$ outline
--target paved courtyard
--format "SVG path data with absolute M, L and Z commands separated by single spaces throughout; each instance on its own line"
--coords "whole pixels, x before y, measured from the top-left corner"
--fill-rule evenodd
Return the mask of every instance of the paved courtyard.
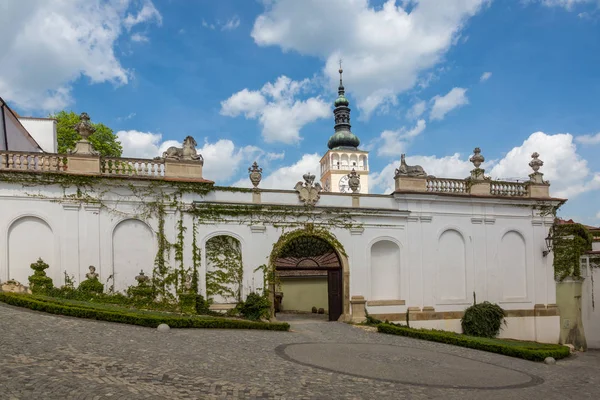
M 375 333 L 351 325 L 289 315 L 283 318 L 291 322 L 293 332 L 213 330 L 172 330 L 163 334 L 153 329 L 56 316 L 28 311 L 0 304 L 0 351 L 3 359 L 0 365 L 0 399 L 159 399 L 236 398 L 338 399 L 426 399 L 573 399 L 600 398 L 600 352 L 588 352 L 550 366 L 452 346 Z

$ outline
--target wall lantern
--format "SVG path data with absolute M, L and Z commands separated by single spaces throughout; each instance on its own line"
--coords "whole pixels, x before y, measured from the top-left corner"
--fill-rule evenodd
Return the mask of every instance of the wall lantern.
M 547 237 L 546 236 L 545 241 L 547 249 L 543 251 L 543 257 L 546 257 L 553 249 L 553 239 L 551 235 L 551 233 L 549 233 Z

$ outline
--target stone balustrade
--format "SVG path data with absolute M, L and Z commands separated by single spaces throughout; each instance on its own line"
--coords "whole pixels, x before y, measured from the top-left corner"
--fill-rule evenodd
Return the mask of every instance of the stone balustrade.
M 0 151 L 0 170 L 30 171 L 49 172 L 63 172 L 67 170 L 67 155 L 28 152 Z
M 141 178 L 160 179 L 171 178 L 190 181 L 205 181 L 202 177 L 202 163 L 185 160 L 121 158 L 102 157 L 90 154 L 57 154 L 9 151 L 0 151 L 0 172 L 24 171 L 33 172 L 45 172 L 123 177 L 130 178 Z
M 121 176 L 131 176 L 154 177 L 165 177 L 165 162 L 163 159 L 155 160 L 128 158 L 102 158 L 100 166 L 102 175 Z
M 490 187 L 490 194 L 497 196 L 512 196 L 523 197 L 528 195 L 528 184 L 525 182 L 503 182 L 499 181 L 497 182 L 491 182 Z
M 468 189 L 467 182 L 464 180 L 455 179 L 433 178 L 428 178 L 426 182 L 426 191 L 436 193 L 447 193 L 464 194 L 468 193 Z
M 396 169 L 395 182 L 395 193 L 422 193 L 476 196 L 482 196 L 516 198 L 534 198 L 539 199 L 550 198 L 549 188 L 550 184 L 543 179 L 543 173 L 538 171 L 545 163 L 539 159 L 539 154 L 535 151 L 531 156 L 532 160 L 527 164 L 533 169 L 533 173 L 529 174 L 529 180 L 521 182 L 494 180 L 484 174 L 485 170 L 481 166 L 485 159 L 480 148 L 474 148 L 474 154 L 470 159 L 475 168 L 471 172 L 469 177 L 462 179 L 439 178 L 428 175 L 423 167 L 419 165 L 408 165 L 404 155 L 402 155 L 400 167 Z

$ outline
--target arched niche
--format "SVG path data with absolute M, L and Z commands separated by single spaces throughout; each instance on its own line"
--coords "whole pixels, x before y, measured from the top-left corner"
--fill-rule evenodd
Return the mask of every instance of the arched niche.
M 231 235 L 221 234 L 212 237 L 206 241 L 205 246 L 206 272 L 206 292 L 207 298 L 218 304 L 221 303 L 234 303 L 241 300 L 243 279 L 243 268 L 242 247 L 240 241 Z
M 466 247 L 465 241 L 461 233 L 454 229 L 448 229 L 441 234 L 438 240 L 438 249 L 436 271 L 436 287 L 435 291 L 437 300 L 442 303 L 447 302 L 465 301 L 467 298 L 466 288 L 467 288 Z
M 354 167 L 354 168 L 358 167 L 358 158 L 356 154 L 351 154 L 350 157 L 349 162 L 350 160 L 350 167 Z
M 499 263 L 501 276 L 502 300 L 523 300 L 527 298 L 527 261 L 526 244 L 524 238 L 519 232 L 513 231 L 508 231 L 503 236 L 500 242 L 499 249 Z
M 367 163 L 366 157 L 365 155 L 361 155 L 359 158 L 359 163 L 358 161 L 359 168 L 366 169 Z
M 341 166 L 343 167 L 347 167 L 349 164 L 349 156 L 346 154 L 342 154 L 341 157 Z
M 401 299 L 401 269 L 400 248 L 397 243 L 389 240 L 379 240 L 371 246 L 370 257 L 371 295 L 369 300 L 397 300 Z
M 8 232 L 8 279 L 13 279 L 29 287 L 28 277 L 34 272 L 29 266 L 40 258 L 50 266 L 45 271 L 47 276 L 51 277 L 57 285 L 58 283 L 60 267 L 57 263 L 55 239 L 53 231 L 46 221 L 38 217 L 32 216 L 24 216 L 14 221 L 10 226 Z
M 154 268 L 154 263 L 156 255 L 156 243 L 153 232 L 147 224 L 137 219 L 126 219 L 117 224 L 113 231 L 112 240 L 112 246 L 113 252 L 112 256 L 113 266 L 112 273 L 114 281 L 114 290 L 122 292 L 126 290 L 129 286 L 136 284 L 135 277 L 143 270 L 147 276 L 151 276 Z M 102 274 L 101 279 L 105 280 L 109 277 Z

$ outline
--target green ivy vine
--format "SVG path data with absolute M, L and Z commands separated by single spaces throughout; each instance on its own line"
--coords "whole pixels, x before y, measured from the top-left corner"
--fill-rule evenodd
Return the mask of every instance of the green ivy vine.
M 239 304 L 242 300 L 243 268 L 241 246 L 239 241 L 233 237 L 225 235 L 220 235 L 209 239 L 206 243 L 206 259 L 207 263 L 206 280 L 206 291 L 208 300 L 213 300 L 214 296 L 218 295 L 226 299 L 233 299 Z
M 581 224 L 576 223 L 574 224 L 565 224 L 559 225 L 555 224 L 552 228 L 551 235 L 553 239 L 554 263 L 554 267 L 555 277 L 561 281 L 569 276 L 576 278 L 581 278 L 581 257 L 587 251 L 591 250 L 593 238 L 589 231 Z

